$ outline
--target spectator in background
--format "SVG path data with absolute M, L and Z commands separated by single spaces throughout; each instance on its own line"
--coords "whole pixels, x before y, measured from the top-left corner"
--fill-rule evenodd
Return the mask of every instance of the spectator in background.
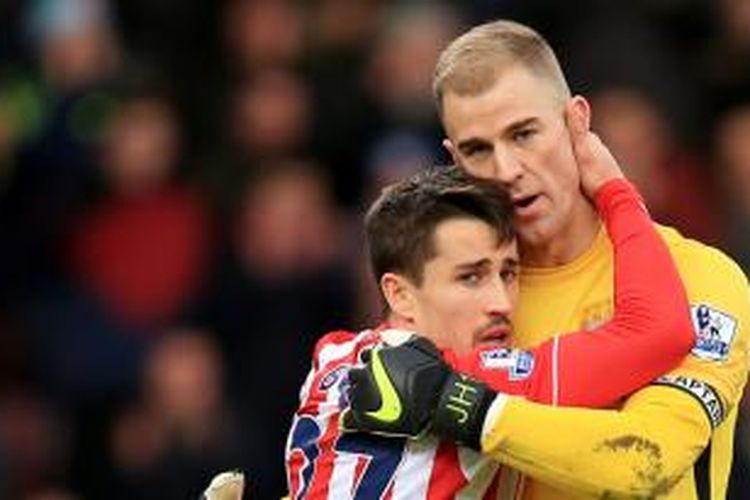
M 60 419 L 60 434 L 69 433 L 71 458 L 65 456 L 64 484 L 79 487 L 78 479 L 96 471 L 96 459 L 87 462 L 89 436 L 94 435 L 100 404 L 115 390 L 123 388 L 135 369 L 138 347 L 120 335 L 99 308 L 68 284 L 64 250 L 74 219 L 87 208 L 98 189 L 99 178 L 95 157 L 103 126 L 114 105 L 114 87 L 121 62 L 118 35 L 106 0 L 38 0 L 25 3 L 22 10 L 32 58 L 30 66 L 3 64 L 2 105 L 12 141 L 11 166 L 4 191 L 0 219 L 0 293 L 23 339 L 25 353 L 22 384 L 29 384 Z M 18 450 L 8 448 L 12 462 Z
M 239 194 L 237 190 L 258 160 L 272 156 L 289 156 L 306 147 L 310 132 L 311 106 L 308 83 L 300 73 L 305 23 L 303 9 L 299 4 L 283 0 L 277 1 L 229 0 L 219 7 L 216 37 L 219 43 L 219 54 L 207 67 L 206 75 L 195 80 L 209 84 L 210 90 L 200 89 L 200 106 L 203 110 L 201 121 L 211 123 L 198 140 L 208 145 L 194 160 L 197 176 L 209 192 L 222 220 L 229 217 L 230 208 Z M 189 115 L 195 115 L 197 107 L 194 103 L 189 103 Z M 194 79 L 195 65 L 186 74 L 187 78 Z
M 42 495 L 64 485 L 70 447 L 69 436 L 65 431 L 65 423 L 44 398 L 30 390 L 18 388 L 14 390 L 5 391 L 0 399 L 0 448 L 2 452 L 2 464 L 0 468 L 0 495 L 4 498 L 30 498 Z
M 714 118 L 721 115 L 726 108 L 747 97 L 750 86 L 750 2 L 743 0 L 721 0 L 709 3 L 714 13 L 714 32 L 705 39 L 702 49 L 697 52 L 698 65 L 695 72 L 697 81 L 703 85 L 702 102 L 708 109 L 709 115 Z
M 613 86 L 645 89 L 658 105 L 665 121 L 678 138 L 694 137 L 698 113 L 696 107 L 700 94 L 690 72 L 691 67 L 684 51 L 672 45 L 664 32 L 657 29 L 657 24 L 647 16 L 648 9 L 636 7 L 631 3 L 617 2 L 612 3 L 595 0 L 577 0 L 580 10 L 586 12 L 586 16 L 576 15 L 570 16 L 565 23 L 551 17 L 548 21 L 562 28 L 560 35 L 566 49 L 561 51 L 566 72 L 570 74 L 573 88 L 589 93 Z M 570 15 L 571 9 L 561 5 L 557 8 L 561 15 Z
M 257 71 L 268 68 L 294 68 L 300 63 L 304 42 L 304 13 L 299 4 L 283 0 L 228 0 L 226 4 L 224 14 L 224 35 L 227 48 L 227 56 L 233 76 L 240 79 L 249 77 Z
M 246 161 L 267 159 L 302 152 L 309 136 L 310 98 L 306 82 L 293 72 L 285 70 L 266 70 L 256 74 L 236 87 L 230 117 L 230 135 L 239 154 Z
M 68 250 L 71 276 L 63 284 L 19 308 L 20 324 L 29 335 L 32 371 L 35 379 L 71 418 L 73 439 L 72 483 L 89 496 L 101 497 L 104 493 L 101 477 L 103 441 L 113 404 L 133 390 L 143 352 L 162 329 L 178 319 L 191 300 L 203 276 L 211 242 L 210 227 L 200 199 L 176 178 L 180 148 L 179 131 L 169 103 L 156 93 L 143 92 L 124 97 L 108 128 L 101 155 L 101 173 L 106 182 L 106 192 L 93 208 L 74 222 Z
M 714 141 L 716 162 L 723 192 L 723 196 L 716 198 L 724 203 L 717 208 L 724 212 L 723 242 L 728 252 L 735 257 L 746 272 L 750 271 L 750 102 L 728 110 L 717 123 Z
M 376 109 L 380 124 L 366 152 L 364 163 L 369 174 L 363 195 L 367 198 L 372 193 L 378 194 L 380 188 L 396 180 L 397 171 L 407 165 L 411 172 L 401 172 L 405 177 L 416 168 L 438 163 L 442 153 L 439 141 L 440 130 L 430 92 L 432 69 L 443 46 L 455 35 L 459 21 L 458 13 L 443 3 L 396 6 L 385 18 L 370 58 L 365 80 L 365 87 Z
M 715 243 L 719 241 L 717 214 L 715 210 L 714 195 L 708 169 L 700 168 L 697 157 L 688 150 L 678 145 L 668 125 L 662 116 L 656 103 L 651 101 L 646 93 L 630 87 L 608 87 L 597 92 L 592 99 L 592 107 L 596 110 L 592 116 L 594 128 L 622 164 L 625 174 L 637 186 L 644 197 L 655 221 L 677 227 L 684 235 L 709 243 Z
M 97 176 L 93 158 L 100 131 L 113 102 L 111 87 L 119 65 L 119 47 L 106 0 L 35 0 L 28 3 L 24 17 L 41 78 L 29 75 L 36 68 L 12 72 L 5 83 L 4 99 L 14 136 L 20 144 L 6 195 L 6 208 L 14 216 L 4 224 L 2 239 L 10 244 L 4 249 L 14 266 L 2 269 L 2 286 L 30 293 L 58 278 L 61 272 L 60 243 L 64 238 L 72 217 L 84 207 L 95 191 Z
M 107 193 L 76 225 L 71 248 L 71 259 L 74 275 L 120 323 L 128 328 L 148 333 L 169 324 L 183 312 L 203 278 L 211 245 L 211 230 L 203 202 L 191 188 L 177 179 L 181 157 L 179 127 L 173 110 L 166 99 L 155 93 L 146 92 L 128 97 L 122 102 L 109 127 L 101 159 L 101 169 L 107 185 Z
M 205 332 L 188 328 L 171 330 L 155 343 L 149 353 L 142 375 L 142 395 L 136 402 L 120 412 L 114 420 L 109 435 L 111 475 L 106 487 L 106 497 L 114 499 L 155 498 L 198 498 L 202 489 L 216 471 L 237 467 L 240 462 L 240 447 L 248 444 L 239 433 L 240 428 L 225 399 L 223 377 L 224 366 L 221 354 L 211 337 Z
M 309 44 L 303 66 L 310 86 L 314 108 L 312 116 L 311 141 L 313 158 L 329 173 L 332 180 L 334 196 L 339 205 L 358 208 L 364 186 L 363 155 L 382 127 L 379 113 L 367 88 L 367 77 L 369 58 L 372 51 L 372 42 L 377 36 L 384 16 L 390 7 L 384 0 L 361 0 L 357 2 L 346 0 L 319 0 L 308 16 Z
M 347 262 L 345 233 L 333 204 L 327 178 L 312 165 L 299 159 L 261 164 L 246 185 L 232 225 L 230 254 L 225 256 L 212 280 L 199 316 L 200 322 L 219 335 L 227 360 L 230 391 L 239 408 L 251 442 L 258 444 L 248 454 L 246 470 L 254 476 L 259 498 L 272 498 L 284 492 L 283 457 L 286 424 L 290 421 L 296 405 L 298 389 L 309 367 L 299 361 L 311 352 L 321 325 L 335 329 L 350 320 L 355 303 L 354 288 Z
M 187 168 L 200 168 L 200 160 L 221 136 L 217 124 L 217 110 L 221 109 L 222 82 L 221 43 L 217 31 L 223 1 L 141 0 L 108 0 L 113 3 L 118 27 L 123 43 L 128 48 L 127 71 L 131 71 L 139 66 L 157 69 L 171 85 L 171 94 L 176 108 L 183 119 Z
M 388 14 L 377 38 L 366 77 L 365 84 L 384 117 L 386 125 L 393 127 L 404 126 L 422 133 L 433 135 L 438 133 L 439 125 L 430 93 L 433 68 L 443 47 L 457 32 L 459 21 L 457 13 L 444 4 L 438 3 L 411 5 L 398 5 Z
M 295 72 L 283 69 L 265 69 L 236 84 L 230 98 L 230 105 L 226 107 L 223 125 L 225 131 L 222 151 L 217 151 L 215 156 L 207 161 L 207 167 L 198 175 L 208 191 L 222 219 L 229 219 L 232 206 L 242 194 L 239 190 L 262 162 L 301 154 L 308 149 L 312 114 L 309 89 L 306 82 Z

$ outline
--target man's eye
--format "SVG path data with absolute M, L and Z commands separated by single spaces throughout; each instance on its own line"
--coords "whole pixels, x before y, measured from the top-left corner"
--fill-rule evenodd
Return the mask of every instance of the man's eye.
M 514 132 L 512 137 L 514 142 L 524 142 L 530 139 L 534 135 L 536 134 L 536 130 L 532 128 L 524 128 L 526 129 L 521 129 Z
M 463 149 L 463 153 L 465 157 L 475 157 L 483 154 L 487 154 L 490 150 L 489 146 L 483 145 L 475 145 L 473 146 L 469 146 Z
M 469 285 L 473 285 L 479 283 L 481 277 L 479 273 L 475 272 L 467 273 L 459 275 L 459 281 L 465 284 Z
M 500 272 L 500 276 L 502 280 L 506 283 L 510 283 L 516 280 L 518 275 L 517 270 L 518 269 L 512 268 L 508 269 L 505 269 Z

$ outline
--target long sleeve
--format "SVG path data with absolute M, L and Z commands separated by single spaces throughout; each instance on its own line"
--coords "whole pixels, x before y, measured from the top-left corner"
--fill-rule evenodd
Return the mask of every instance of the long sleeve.
M 668 493 L 698 457 L 708 441 L 712 429 L 694 400 L 686 394 L 663 387 L 650 387 L 634 396 L 621 411 L 550 407 L 514 397 L 507 402 L 500 416 L 483 439 L 483 451 L 494 458 L 552 486 L 598 496 L 606 494 L 647 496 Z
M 607 407 L 679 364 L 694 344 L 687 297 L 669 250 L 654 226 L 635 188 L 623 178 L 607 182 L 597 193 L 596 203 L 614 248 L 615 312 L 612 319 L 596 329 L 555 337 L 528 351 L 482 349 L 458 363 L 458 368 L 488 383 L 493 389 L 504 393 L 522 395 L 534 401 L 571 406 Z

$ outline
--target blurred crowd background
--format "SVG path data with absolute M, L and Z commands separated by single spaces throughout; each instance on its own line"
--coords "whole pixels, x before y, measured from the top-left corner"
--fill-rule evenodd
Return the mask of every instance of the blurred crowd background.
M 523 21 L 540 30 L 556 48 L 574 89 L 592 99 L 595 127 L 644 194 L 655 218 L 727 251 L 750 273 L 750 0 L 570 0 L 566 1 L 498 0 L 411 1 L 377 0 L 3 0 L 0 4 L 0 499 L 196 498 L 214 472 L 230 467 L 246 470 L 254 498 L 277 498 L 284 493 L 283 443 L 315 340 L 328 330 L 364 328 L 377 320 L 378 305 L 361 256 L 360 220 L 363 209 L 384 184 L 446 158 L 429 88 L 435 58 L 447 41 L 471 24 L 501 16 Z M 748 410 L 739 425 L 734 494 L 744 499 L 750 489 L 750 414 Z

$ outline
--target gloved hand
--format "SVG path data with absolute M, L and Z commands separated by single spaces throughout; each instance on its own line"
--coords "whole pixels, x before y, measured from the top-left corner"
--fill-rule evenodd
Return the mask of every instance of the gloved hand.
M 483 383 L 452 371 L 442 358 L 437 348 L 426 338 L 412 335 L 395 346 L 379 345 L 371 350 L 364 367 L 350 370 L 350 406 L 343 414 L 341 427 L 345 430 L 357 430 L 385 435 L 415 438 L 430 430 L 439 436 L 476 449 L 480 448 L 480 438 L 485 416 L 496 394 Z

